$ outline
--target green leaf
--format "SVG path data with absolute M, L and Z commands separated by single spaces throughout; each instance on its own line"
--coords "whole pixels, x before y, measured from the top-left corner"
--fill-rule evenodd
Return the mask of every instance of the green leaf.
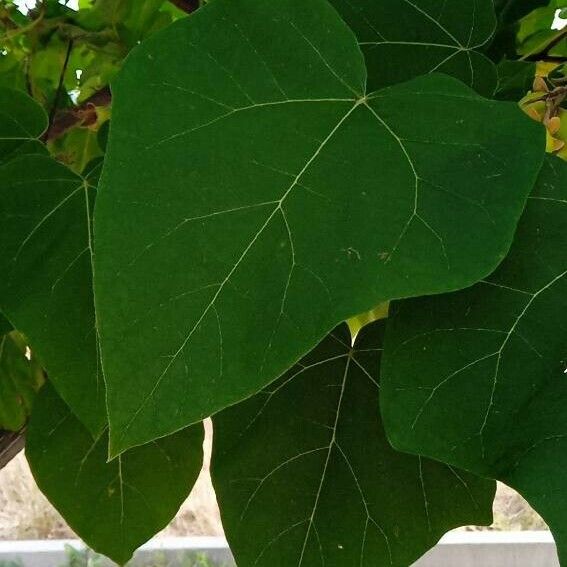
M 12 326 L 6 318 L 0 312 L 0 335 L 4 335 L 10 332 L 13 328 Z
M 492 0 L 447 0 L 443 2 L 428 0 L 331 0 L 331 2 L 357 36 L 368 67 L 368 88 L 377 89 L 407 80 L 430 72 L 442 72 L 460 79 L 483 95 L 491 96 L 496 88 L 497 78 L 495 65 L 477 50 L 489 41 L 495 29 L 496 21 Z
M 517 52 L 517 35 L 521 24 L 521 20 L 537 8 L 548 5 L 548 0 L 495 0 L 495 6 L 498 22 L 498 29 L 488 51 L 488 55 L 495 61 L 500 62 L 505 58 L 515 59 Z M 551 19 L 547 24 L 547 29 L 551 24 Z
M 108 436 L 104 434 L 95 440 L 52 389 L 46 386 L 38 396 L 27 434 L 26 455 L 38 486 L 81 539 L 94 550 L 104 554 L 120 564 L 124 564 L 138 547 L 168 524 L 188 495 L 201 469 L 202 459 L 203 428 L 200 424 L 131 451 L 112 461 L 107 463 L 107 448 Z
M 567 164 L 550 156 L 530 198 L 510 254 L 502 265 L 490 278 L 470 289 L 453 294 L 404 302 L 393 305 L 394 315 L 388 329 L 382 380 L 382 409 L 389 438 L 399 449 L 427 455 L 480 474 L 501 480 L 518 490 L 546 520 L 554 533 L 562 560 L 567 561 L 567 379 L 565 372 L 567 365 L 567 255 Z
M 520 101 L 532 87 L 536 72 L 536 64 L 532 62 L 503 60 L 498 66 L 499 82 L 495 96 L 499 99 Z
M 0 240 L 3 244 L 0 259 L 0 307 L 12 324 L 27 337 L 32 348 L 43 364 L 59 393 L 85 425 L 94 433 L 100 432 L 106 422 L 103 380 L 98 361 L 92 284 L 90 227 L 89 220 L 94 198 L 94 187 L 48 156 L 19 156 L 0 167 Z
M 549 3 L 549 0 L 495 0 L 494 2 L 497 15 L 499 20 L 504 23 L 508 24 L 516 22 L 526 16 L 537 8 L 545 6 Z
M 27 345 L 19 333 L 13 331 L 0 337 L 0 429 L 18 431 L 24 426 L 30 413 L 36 393 L 44 382 L 44 375 L 43 370 L 31 352 L 27 356 L 26 349 Z
M 355 38 L 325 0 L 217 0 L 144 43 L 129 58 L 113 89 L 113 122 L 95 217 L 95 289 L 109 407 L 112 454 L 174 431 L 246 397 L 280 376 L 337 324 L 388 299 L 441 292 L 466 287 L 494 270 L 509 248 L 516 224 L 543 158 L 543 128 L 522 114 L 516 105 L 485 100 L 454 79 L 435 74 L 365 95 L 365 68 Z M 191 58 L 181 47 L 191 46 Z
M 352 349 L 350 332 L 344 324 L 329 335 L 307 356 L 272 386 L 249 399 L 214 416 L 214 445 L 211 471 L 225 531 L 239 566 L 347 565 L 407 567 L 434 545 L 443 533 L 462 524 L 491 524 L 495 484 L 435 462 L 393 451 L 386 439 L 378 411 L 379 386 L 378 381 L 384 322 L 380 321 L 362 329 Z
M 24 92 L 7 88 L 0 88 L 0 145 L 0 165 L 17 154 L 45 153 L 44 146 L 37 139 L 47 127 L 47 116 L 41 107 L 30 97 Z

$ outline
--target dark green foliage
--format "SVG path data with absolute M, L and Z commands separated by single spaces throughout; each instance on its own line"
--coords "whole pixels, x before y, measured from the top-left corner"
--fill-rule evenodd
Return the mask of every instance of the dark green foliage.
M 566 333 L 565 308 L 567 165 L 544 157 L 544 128 L 522 113 L 517 104 L 548 128 L 548 147 L 565 156 L 565 31 L 549 29 L 560 0 L 103 0 L 80 0 L 78 12 L 55 0 L 44 0 L 24 14 L 9 0 L 0 3 L 0 430 L 28 428 L 27 452 L 37 483 L 81 538 L 120 563 L 168 522 L 192 487 L 202 461 L 203 418 L 216 414 L 213 473 L 226 532 L 240 566 L 409 565 L 455 525 L 489 522 L 494 477 L 518 489 L 550 523 L 567 566 L 567 489 L 564 479 Z M 379 317 L 388 319 L 364 327 L 352 348 L 344 320 L 357 330 Z
M 52 388 L 46 386 L 37 399 L 27 436 L 26 455 L 38 486 L 63 515 L 71 527 L 94 549 L 103 552 L 117 563 L 124 564 L 141 544 L 167 525 L 188 495 L 201 469 L 203 432 L 202 425 L 193 426 L 171 436 L 132 450 L 111 462 L 107 462 L 107 435 L 93 436 L 74 416 Z
M 564 316 L 567 303 L 567 165 L 556 158 L 548 158 L 522 218 L 514 245 L 508 257 L 494 274 L 474 287 L 454 294 L 404 302 L 393 307 L 387 335 L 383 377 L 382 411 L 390 438 L 399 449 L 427 455 L 491 478 L 499 479 L 520 491 L 550 525 L 563 558 L 567 555 L 567 479 L 565 475 L 567 440 L 567 323 Z
M 362 329 L 352 349 L 350 332 L 344 324 L 329 335 L 310 353 L 272 385 L 246 401 L 222 412 L 214 418 L 215 447 L 212 464 L 212 475 L 226 533 L 239 566 L 275 567 L 292 565 L 367 566 L 385 565 L 404 567 L 414 562 L 448 530 L 467 523 L 487 524 L 492 521 L 492 502 L 496 485 L 445 465 L 394 451 L 388 444 L 378 411 L 379 372 L 385 322 L 379 321 Z

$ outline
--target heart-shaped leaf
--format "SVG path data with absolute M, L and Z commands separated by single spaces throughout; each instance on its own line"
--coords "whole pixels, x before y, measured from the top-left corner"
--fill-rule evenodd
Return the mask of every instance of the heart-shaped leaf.
M 477 50 L 489 41 L 496 27 L 496 21 L 492 0 L 446 0 L 442 2 L 426 0 L 330 0 L 357 36 L 368 67 L 368 87 L 374 90 L 431 72 L 440 72 L 456 77 L 472 87 L 481 94 L 491 96 L 496 88 L 497 76 L 494 64 Z
M 0 307 L 14 327 L 25 335 L 58 391 L 83 423 L 94 433 L 100 433 L 106 422 L 104 384 L 98 361 L 92 282 L 90 213 L 94 202 L 94 187 L 48 156 L 26 155 L 17 157 L 0 166 L 0 240 L 3 244 L 0 259 Z
M 490 524 L 495 484 L 439 463 L 393 451 L 386 440 L 378 410 L 379 388 L 378 381 L 384 322 L 379 321 L 363 329 L 352 348 L 348 327 L 344 324 L 329 335 L 299 363 L 269 388 L 214 416 L 214 450 L 211 470 L 225 530 L 239 567 L 341 565 L 407 567 L 434 545 L 443 533 L 462 524 Z
M 394 306 L 394 315 L 388 329 L 382 380 L 382 410 L 390 439 L 398 448 L 430 456 L 489 477 L 500 479 L 521 492 L 546 520 L 554 533 L 563 561 L 567 561 L 567 378 L 567 319 L 567 163 L 549 157 L 520 223 L 517 236 L 509 256 L 494 275 L 470 289 L 448 295 L 402 302 Z
M 107 450 L 108 436 L 104 434 L 95 439 L 74 416 L 52 388 L 46 387 L 40 393 L 36 401 L 27 434 L 26 455 L 38 486 L 81 539 L 95 550 L 106 555 L 121 565 L 127 562 L 137 548 L 169 523 L 191 490 L 201 469 L 202 457 L 203 428 L 200 424 L 133 450 L 107 463 Z
M 485 100 L 453 78 L 431 75 L 373 93 L 365 92 L 366 69 L 355 38 L 326 0 L 217 0 L 147 41 L 129 58 L 113 90 L 113 123 L 95 216 L 95 292 L 108 397 L 112 454 L 174 431 L 254 393 L 281 375 L 338 323 L 385 300 L 464 288 L 492 271 L 507 253 L 518 220 L 543 158 L 543 128 L 525 116 L 512 104 Z

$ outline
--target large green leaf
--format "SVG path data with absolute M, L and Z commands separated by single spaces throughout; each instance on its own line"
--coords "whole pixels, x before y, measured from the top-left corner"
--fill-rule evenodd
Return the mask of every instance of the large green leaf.
M 44 375 L 43 370 L 36 359 L 27 349 L 27 345 L 19 333 L 13 331 L 0 337 L 0 429 L 18 431 L 24 426 L 30 413 L 36 393 L 44 382 Z
M 120 564 L 124 564 L 138 547 L 168 524 L 189 493 L 201 469 L 202 457 L 203 428 L 200 424 L 133 450 L 107 463 L 107 434 L 95 439 L 74 416 L 52 388 L 46 386 L 37 398 L 27 434 L 26 455 L 38 486 L 81 539 L 95 550 L 106 555 Z
M 555 158 L 548 158 L 535 191 L 530 198 L 510 255 L 494 275 L 470 289 L 449 295 L 403 302 L 394 306 L 394 315 L 388 330 L 382 381 L 382 411 L 391 441 L 401 449 L 428 455 L 481 474 L 499 479 L 519 490 L 547 521 L 554 533 L 563 561 L 567 561 L 567 378 L 567 318 L 567 164 Z
M 225 531 L 239 567 L 316 566 L 378 566 L 407 567 L 435 544 L 443 533 L 462 524 L 489 524 L 492 520 L 492 506 L 495 484 L 432 461 L 394 451 L 386 440 L 378 410 L 379 388 L 378 381 L 384 322 L 380 321 L 362 329 L 353 348 L 349 329 L 344 324 L 329 335 L 299 363 L 268 389 L 214 416 L 214 449 L 211 471 Z
M 543 158 L 543 129 L 511 104 L 485 100 L 453 78 L 433 75 L 364 95 L 365 68 L 356 40 L 326 0 L 217 0 L 144 43 L 129 58 L 113 90 L 113 123 L 95 216 L 95 289 L 109 407 L 112 454 L 174 431 L 254 393 L 282 374 L 338 323 L 385 300 L 457 289 L 471 284 L 492 271 L 507 252 L 518 219 Z
M 0 167 L 0 241 L 2 245 L 0 257 L 0 308 L 12 324 L 27 337 L 34 352 L 38 356 L 61 395 L 81 420 L 93 433 L 100 432 L 106 422 L 103 378 L 99 367 L 92 286 L 90 213 L 94 200 L 94 188 L 90 184 L 47 156 L 31 155 L 14 158 Z
M 368 67 L 368 87 L 374 90 L 431 72 L 442 72 L 460 79 L 483 95 L 491 96 L 496 88 L 497 76 L 494 64 L 477 50 L 489 41 L 496 27 L 496 21 L 492 0 L 387 0 L 330 0 L 357 36 Z
M 0 165 L 11 157 L 20 153 L 45 153 L 44 146 L 37 139 L 47 127 L 47 116 L 41 107 L 30 97 L 24 92 L 7 88 L 0 87 Z

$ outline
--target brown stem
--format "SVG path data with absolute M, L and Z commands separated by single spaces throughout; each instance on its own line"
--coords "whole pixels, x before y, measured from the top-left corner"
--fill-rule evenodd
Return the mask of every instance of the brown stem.
M 62 69 L 60 74 L 59 79 L 58 85 L 56 90 L 52 107 L 49 116 L 48 127 L 48 131 L 50 130 L 53 123 L 54 118 L 58 108 L 59 102 L 61 95 L 63 89 L 65 76 L 73 46 L 73 40 L 69 40 Z
M 54 140 L 62 136 L 70 129 L 86 121 L 90 115 L 94 112 L 94 108 L 98 106 L 109 106 L 111 102 L 111 94 L 110 87 L 107 86 L 95 93 L 85 101 L 79 105 L 59 111 L 54 117 L 51 125 L 42 138 L 45 142 Z
M 197 10 L 200 6 L 200 0 L 168 0 L 179 9 L 189 14 Z
M 25 442 L 24 430 L 16 433 L 0 430 L 0 470 L 10 462 L 21 450 L 24 446 Z

